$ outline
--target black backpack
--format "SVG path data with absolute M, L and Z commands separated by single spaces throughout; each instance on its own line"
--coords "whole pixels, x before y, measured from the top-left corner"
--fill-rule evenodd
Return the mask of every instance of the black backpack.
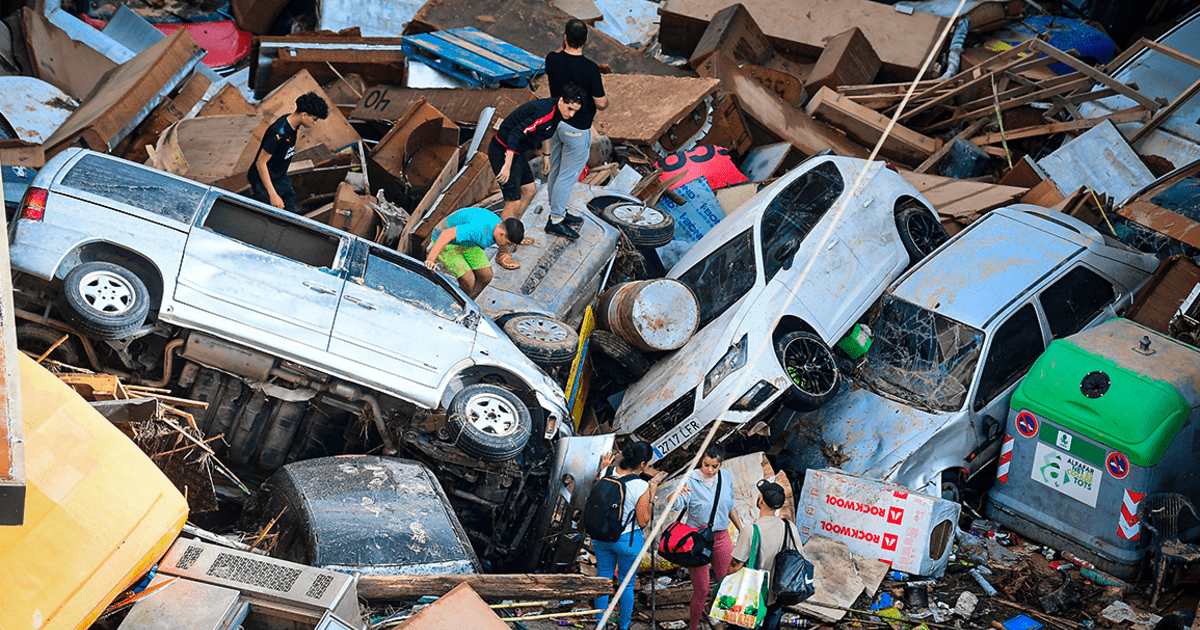
M 775 556 L 774 566 L 770 572 L 770 591 L 776 595 L 777 601 L 784 605 L 793 605 L 805 600 L 814 593 L 814 565 L 803 557 L 795 545 L 792 534 L 792 525 L 784 519 L 785 538 L 782 548 Z
M 585 503 L 583 514 L 584 526 L 587 533 L 592 539 L 607 542 L 615 542 L 619 540 L 625 528 L 636 515 L 632 515 L 627 519 L 622 515 L 625 497 L 625 483 L 640 477 L 636 473 L 619 477 L 615 475 L 615 469 L 610 467 L 604 476 L 595 483 Z

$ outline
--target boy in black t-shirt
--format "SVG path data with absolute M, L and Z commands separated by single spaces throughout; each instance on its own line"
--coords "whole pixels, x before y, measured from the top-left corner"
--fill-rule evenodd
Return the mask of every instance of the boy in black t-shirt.
M 297 98 L 295 111 L 278 119 L 269 126 L 264 134 L 253 164 L 248 174 L 252 198 L 275 207 L 295 212 L 295 195 L 287 173 L 294 153 L 298 128 L 309 127 L 328 116 L 328 104 L 314 92 L 309 92 Z
M 586 93 L 578 113 L 558 127 L 550 142 L 548 189 L 550 204 L 550 219 L 545 227 L 546 232 L 576 239 L 579 233 L 573 227 L 582 224 L 582 218 L 567 211 L 572 191 L 589 157 L 591 145 L 591 128 L 596 111 L 607 108 L 608 102 L 603 85 L 599 66 L 582 54 L 589 28 L 581 20 L 571 19 L 566 24 L 562 49 L 548 54 L 544 60 L 551 98 L 558 98 L 567 84 L 578 84 Z

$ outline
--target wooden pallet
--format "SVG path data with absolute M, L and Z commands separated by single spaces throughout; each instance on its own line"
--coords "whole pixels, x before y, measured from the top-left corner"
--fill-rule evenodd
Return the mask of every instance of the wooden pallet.
M 544 60 L 530 53 L 473 28 L 465 27 L 403 37 L 401 50 L 411 58 L 479 87 L 496 87 L 502 85 L 517 87 L 526 86 L 531 78 L 542 72 Z

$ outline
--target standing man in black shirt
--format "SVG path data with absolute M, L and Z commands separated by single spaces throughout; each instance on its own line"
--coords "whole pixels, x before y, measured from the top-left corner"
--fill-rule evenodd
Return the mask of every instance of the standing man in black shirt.
M 585 97 L 582 88 L 574 84 L 565 86 L 560 97 L 534 100 L 519 106 L 503 120 L 489 144 L 487 152 L 491 166 L 502 191 L 505 204 L 500 218 L 521 218 L 537 191 L 532 169 L 523 154 L 539 146 L 543 154 L 549 154 L 549 141 L 562 120 L 568 120 L 578 112 Z M 495 260 L 506 269 L 517 269 L 521 265 L 511 256 L 511 247 L 502 247 Z M 533 244 L 532 238 L 526 237 L 522 244 Z
M 294 153 L 298 128 L 309 127 L 328 116 L 328 104 L 314 92 L 309 92 L 297 98 L 295 111 L 278 119 L 267 128 L 252 166 L 248 174 L 252 198 L 290 212 L 295 212 L 295 195 L 287 173 Z
M 574 228 L 582 223 L 582 217 L 569 213 L 567 209 L 574 186 L 587 162 L 591 146 L 591 128 L 596 111 L 607 108 L 608 102 L 603 85 L 599 66 L 582 54 L 589 28 L 582 20 L 572 18 L 566 23 L 563 48 L 547 55 L 545 59 L 545 69 L 551 97 L 558 98 L 568 83 L 578 84 L 586 93 L 579 111 L 570 119 L 561 123 L 550 141 L 550 170 L 548 180 L 548 189 L 550 204 L 550 218 L 545 228 L 546 232 L 570 238 L 578 238 L 579 234 Z

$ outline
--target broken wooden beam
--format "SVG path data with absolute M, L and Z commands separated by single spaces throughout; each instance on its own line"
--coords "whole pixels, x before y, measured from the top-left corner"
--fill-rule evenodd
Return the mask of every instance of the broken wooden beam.
M 743 4 L 733 4 L 716 13 L 710 21 L 689 59 L 689 65 L 694 69 L 698 67 L 710 56 L 719 51 L 727 51 L 738 61 L 758 65 L 763 65 L 775 56 L 775 51 L 763 32 Z
M 944 142 L 942 146 L 917 167 L 914 172 L 919 173 L 926 173 L 938 164 L 952 148 L 955 142 L 960 139 L 968 140 L 972 134 L 977 132 L 990 121 L 985 118 L 980 118 L 950 139 Z
M 872 146 L 879 141 L 890 121 L 888 117 L 835 93 L 827 87 L 821 89 L 809 102 L 805 109 L 807 113 L 844 131 L 848 137 L 864 145 Z M 925 136 L 899 124 L 895 123 L 880 149 L 882 155 L 907 164 L 920 164 L 941 147 L 941 140 Z
M 856 84 L 869 84 L 875 77 L 882 65 L 881 60 L 869 41 L 859 28 L 854 27 L 831 38 L 820 55 L 808 78 L 807 88 L 811 92 L 816 91 L 823 87 L 835 88 L 840 85 Z
M 1036 39 L 1030 41 L 1033 49 L 1046 54 L 1054 59 L 1071 67 L 1079 72 L 1133 100 L 1152 111 L 1158 110 L 1163 104 L 1116 80 L 1104 73 L 1071 56 L 1049 44 Z
M 979 145 L 988 145 L 1002 142 L 1049 135 L 1064 132 L 1085 131 L 1107 120 L 1117 124 L 1136 122 L 1145 122 L 1150 120 L 1151 114 L 1139 105 L 1132 108 L 1101 117 L 1075 120 L 1031 127 L 1025 127 L 1000 133 L 991 133 L 970 138 L 971 141 Z
M 494 574 L 488 575 L 361 575 L 357 587 L 359 596 L 369 600 L 398 601 L 414 601 L 424 596 L 440 597 L 461 584 L 466 584 L 482 598 L 491 600 L 514 599 L 559 599 L 588 600 L 613 593 L 613 583 L 611 579 L 586 576 L 579 574 Z

